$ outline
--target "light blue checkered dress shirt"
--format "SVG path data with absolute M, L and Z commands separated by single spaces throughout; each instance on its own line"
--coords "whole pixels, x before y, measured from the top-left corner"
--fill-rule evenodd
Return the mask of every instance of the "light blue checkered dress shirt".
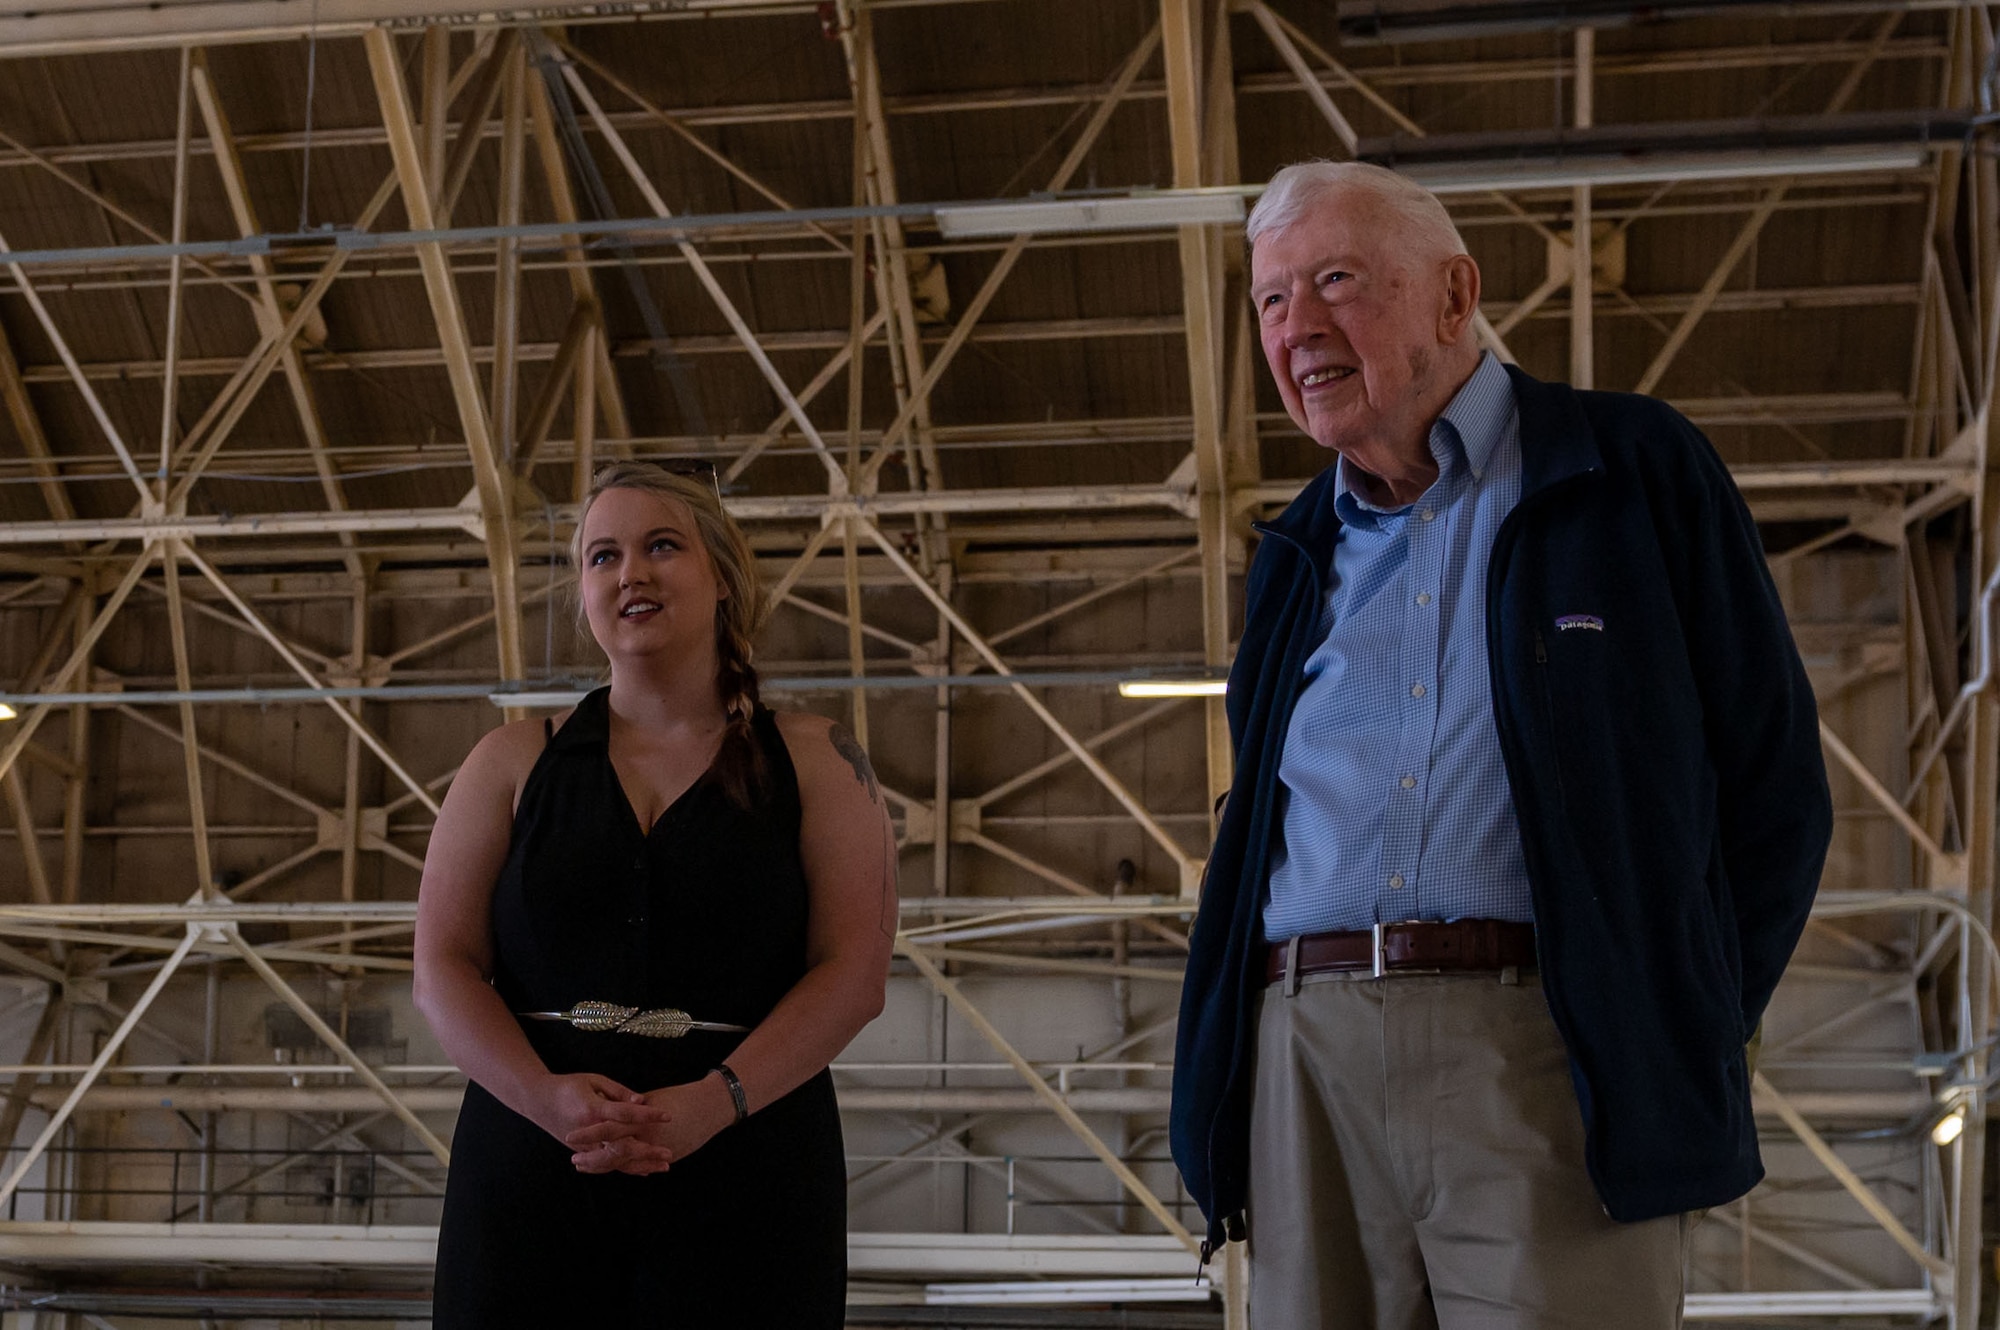
M 1430 430 L 1428 444 L 1440 468 L 1436 482 L 1409 507 L 1387 511 L 1365 502 L 1344 459 L 1337 462 L 1335 507 L 1343 523 L 1333 555 L 1325 639 L 1306 664 L 1307 684 L 1291 717 L 1281 764 L 1282 843 L 1274 846 L 1263 922 L 1268 942 L 1328 930 L 1365 930 L 1375 923 L 1472 917 L 1531 922 L 1532 904 L 1520 835 L 1494 719 L 1485 628 L 1485 578 L 1495 535 L 1521 495 L 1519 421 L 1511 381 L 1490 352 Z

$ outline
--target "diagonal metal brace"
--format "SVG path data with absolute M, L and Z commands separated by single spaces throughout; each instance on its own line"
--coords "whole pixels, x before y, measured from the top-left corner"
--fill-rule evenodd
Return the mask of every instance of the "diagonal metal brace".
M 1199 1254 L 1201 1245 L 1144 1181 L 1092 1130 L 1063 1098 L 938 967 L 926 953 L 899 936 L 896 948 L 981 1035 L 1007 1060 L 1026 1083 L 1089 1150 L 1114 1174 L 1122 1185 L 1163 1227 L 1192 1253 Z
M 1953 1275 L 1952 1266 L 1940 1257 L 1926 1250 L 1886 1205 L 1834 1151 L 1821 1135 L 1809 1125 L 1795 1107 L 1759 1072 L 1752 1077 L 1756 1093 L 1766 1098 L 1786 1125 L 1840 1184 L 1902 1249 L 1926 1271 L 1948 1284 Z
M 0 1184 L 0 1206 L 4 1206 L 16 1193 L 27 1174 L 68 1122 L 75 1109 L 119 1051 L 171 977 L 202 935 L 203 926 L 190 921 L 184 937 L 112 1034 L 5 1181 Z
M 313 1031 L 321 1041 L 360 1077 L 441 1163 L 449 1165 L 450 1150 L 396 1094 L 352 1049 L 304 998 L 251 946 L 241 936 L 237 924 L 233 921 L 208 926 L 232 947 L 258 975 Z

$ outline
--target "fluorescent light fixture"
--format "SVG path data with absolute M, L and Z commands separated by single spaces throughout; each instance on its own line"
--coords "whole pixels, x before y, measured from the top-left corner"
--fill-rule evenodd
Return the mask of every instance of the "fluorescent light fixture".
M 994 937 L 1085 926 L 1101 922 L 1104 916 L 1082 915 L 1060 915 L 1024 920 L 930 931 L 916 931 L 909 935 L 911 941 L 927 946 L 975 941 Z
M 558 709 L 574 706 L 586 695 L 587 689 L 549 689 L 545 690 L 497 691 L 488 694 L 488 699 L 493 706 L 504 708 L 510 707 L 530 709 Z
M 1689 1293 L 1685 1299 L 1684 1316 L 1688 1322 L 1713 1321 L 1740 1321 L 1753 1318 L 1782 1317 L 1796 1320 L 1858 1316 L 1931 1318 L 1941 1313 L 1937 1294 L 1930 1289 L 1845 1289 L 1836 1291 Z
M 1118 686 L 1120 696 L 1128 698 L 1155 698 L 1209 696 L 1220 696 L 1226 694 L 1226 679 L 1150 679 L 1122 681 Z
M 1775 15 L 1798 16 L 1801 11 L 1842 14 L 1867 8 L 1867 0 L 1818 0 L 1814 3 L 1784 3 L 1776 0 L 1572 0 L 1336 0 L 1338 29 L 1342 43 L 1356 45 L 1409 42 L 1469 41 L 1506 34 L 1543 33 L 1581 28 L 1635 26 L 1721 13 L 1742 19 Z
M 1040 200 L 938 207 L 934 214 L 941 233 L 951 239 L 1013 235 L 1162 229 L 1181 225 L 1241 223 L 1245 216 L 1244 193 L 1238 189 L 1154 191 L 1124 196 Z
M 1191 1281 L 1185 1278 L 1088 1279 L 929 1284 L 924 1289 L 924 1302 L 929 1305 L 1042 1305 L 1119 1302 L 1208 1302 L 1214 1290 L 1211 1280 L 1204 1276 Z
M 1951 1145 L 1962 1134 L 1965 1124 L 1964 1109 L 1958 1109 L 1939 1120 L 1933 1127 L 1930 1134 L 1934 1144 L 1941 1147 Z
M 1565 188 L 1583 185 L 1635 184 L 1898 171 L 1919 168 L 1928 160 L 1925 148 L 1915 143 L 1773 152 L 1750 151 L 1689 154 L 1636 154 L 1438 163 L 1411 162 L 1394 166 L 1398 172 L 1440 195 Z
M 4 703 L 0 703 L 0 721 L 17 719 L 18 712 L 11 706 Z

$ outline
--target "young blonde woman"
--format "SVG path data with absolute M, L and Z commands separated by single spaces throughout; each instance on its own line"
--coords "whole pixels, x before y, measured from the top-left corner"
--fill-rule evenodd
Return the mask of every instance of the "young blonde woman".
M 894 836 L 868 759 L 844 728 L 814 716 L 761 708 L 748 638 L 760 596 L 751 553 L 708 482 L 626 462 L 600 471 L 581 509 L 573 548 L 585 621 L 610 663 L 610 681 L 558 720 L 508 723 L 481 740 L 451 784 L 426 857 L 417 918 L 415 1000 L 470 1082 L 453 1143 L 436 1278 L 434 1324 L 442 1330 L 515 1326 L 836 1327 L 843 1323 L 846 1170 L 828 1063 L 881 1008 L 897 913 Z

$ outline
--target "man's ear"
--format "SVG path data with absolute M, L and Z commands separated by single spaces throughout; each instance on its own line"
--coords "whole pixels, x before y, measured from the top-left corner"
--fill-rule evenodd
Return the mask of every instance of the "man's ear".
M 1476 262 L 1468 255 L 1455 255 L 1447 261 L 1445 272 L 1445 297 L 1440 309 L 1437 336 L 1441 345 L 1456 345 L 1473 325 L 1473 317 L 1477 310 L 1481 291 L 1481 276 Z

